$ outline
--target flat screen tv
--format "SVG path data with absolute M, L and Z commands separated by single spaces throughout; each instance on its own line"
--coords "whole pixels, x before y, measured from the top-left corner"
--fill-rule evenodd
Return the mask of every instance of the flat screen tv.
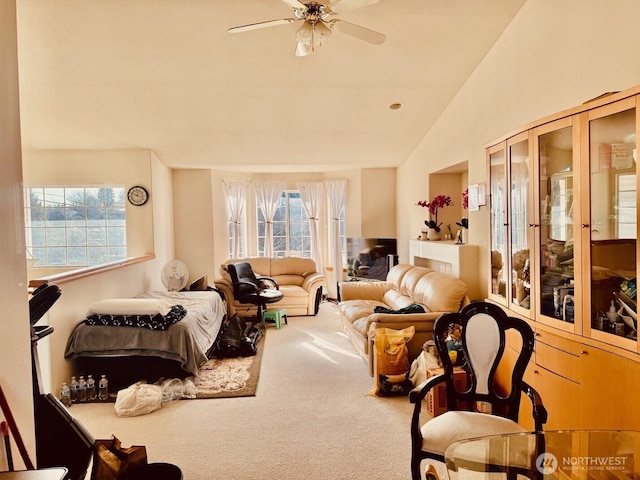
M 387 238 L 347 238 L 347 254 L 348 270 L 347 275 L 349 279 L 356 280 L 385 280 L 388 272 L 391 267 L 398 263 L 397 246 L 397 239 Z

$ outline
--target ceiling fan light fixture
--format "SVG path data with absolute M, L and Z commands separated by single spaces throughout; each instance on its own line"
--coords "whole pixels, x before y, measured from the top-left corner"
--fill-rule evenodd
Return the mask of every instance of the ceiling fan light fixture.
M 309 21 L 305 21 L 300 28 L 296 31 L 296 40 L 300 43 L 311 46 L 313 35 L 313 26 Z
M 321 46 L 325 41 L 329 39 L 332 33 L 331 29 L 328 25 L 321 21 L 314 23 L 313 40 L 314 46 Z
M 301 42 L 297 42 L 296 48 L 295 51 L 295 56 L 300 57 L 306 56 L 313 52 L 311 46 Z

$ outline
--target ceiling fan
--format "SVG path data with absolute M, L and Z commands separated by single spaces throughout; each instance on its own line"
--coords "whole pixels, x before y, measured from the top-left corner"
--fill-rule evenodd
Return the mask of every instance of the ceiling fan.
M 295 51 L 295 56 L 307 56 L 327 40 L 335 29 L 364 41 L 374 44 L 382 44 L 386 39 L 386 35 L 367 28 L 336 18 L 337 14 L 377 3 L 379 0 L 326 0 L 322 1 L 294 0 L 282 0 L 294 9 L 294 18 L 286 18 L 233 27 L 228 30 L 229 33 L 238 33 L 263 28 L 299 22 L 303 22 L 296 34 L 297 45 Z

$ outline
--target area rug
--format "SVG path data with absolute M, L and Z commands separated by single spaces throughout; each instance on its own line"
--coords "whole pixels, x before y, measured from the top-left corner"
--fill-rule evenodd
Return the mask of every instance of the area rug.
M 255 356 L 231 358 L 213 358 L 203 365 L 197 375 L 192 378 L 196 388 L 196 398 L 201 399 L 255 396 L 259 377 L 262 355 L 265 341 L 263 336 L 258 343 L 257 352 Z

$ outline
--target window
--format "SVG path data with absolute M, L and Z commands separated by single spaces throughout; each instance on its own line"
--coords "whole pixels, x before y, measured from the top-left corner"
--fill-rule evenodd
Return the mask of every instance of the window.
M 28 252 L 35 260 L 34 267 L 71 267 L 78 268 L 109 263 L 127 258 L 125 207 L 125 187 L 102 187 L 33 187 L 25 188 L 25 210 L 26 240 Z
M 273 237 L 273 257 L 295 256 L 307 258 L 311 258 L 311 242 L 309 221 L 299 191 L 285 191 L 281 195 L 272 225 Z M 257 210 L 258 224 L 258 250 L 260 256 L 264 254 L 265 231 L 266 223 L 262 210 L 258 206 Z
M 636 212 L 637 208 L 636 201 L 636 174 L 622 174 L 617 176 L 617 213 L 616 217 L 617 225 L 617 238 L 636 239 Z
M 245 226 L 244 224 L 245 220 L 243 219 L 238 225 L 238 234 L 239 250 L 237 258 L 245 258 L 245 241 L 244 243 L 245 235 Z M 233 236 L 234 224 L 232 221 L 228 221 L 228 244 L 229 252 L 233 252 Z

